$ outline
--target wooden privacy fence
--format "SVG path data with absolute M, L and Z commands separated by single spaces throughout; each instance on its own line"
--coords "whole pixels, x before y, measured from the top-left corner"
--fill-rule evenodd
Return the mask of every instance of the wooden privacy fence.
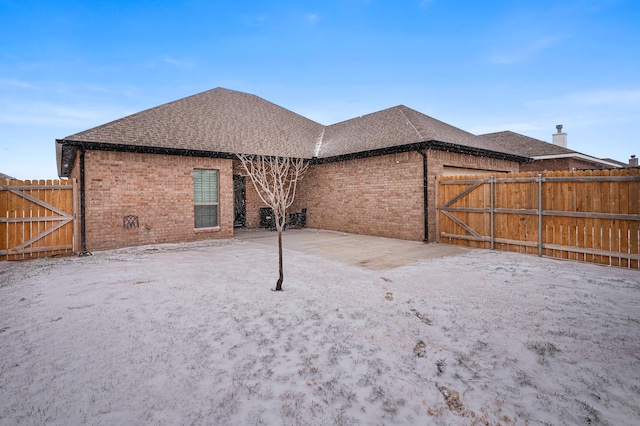
M 627 169 L 516 173 L 495 177 L 490 175 L 474 176 L 439 177 L 437 184 L 437 230 L 439 241 L 473 247 L 513 251 L 631 268 L 640 270 L 640 168 Z
M 15 260 L 73 252 L 75 191 L 75 181 L 67 180 L 55 181 L 47 180 L 33 181 L 5 180 L 0 182 L 0 260 Z

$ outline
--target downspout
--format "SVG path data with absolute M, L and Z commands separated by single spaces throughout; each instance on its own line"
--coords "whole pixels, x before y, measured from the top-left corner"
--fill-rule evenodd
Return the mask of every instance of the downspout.
M 417 151 L 423 158 L 423 194 L 424 226 L 424 242 L 428 243 L 429 236 L 428 229 L 428 177 L 427 156 L 425 152 L 419 150 Z
M 80 203 L 81 225 L 81 251 L 78 256 L 89 256 L 92 254 L 87 251 L 86 242 L 86 236 L 85 213 L 85 148 L 81 146 L 80 151 Z

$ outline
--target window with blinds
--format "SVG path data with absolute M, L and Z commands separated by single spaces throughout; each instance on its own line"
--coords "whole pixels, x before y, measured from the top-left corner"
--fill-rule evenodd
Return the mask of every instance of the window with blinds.
M 195 228 L 207 228 L 219 226 L 218 217 L 218 170 L 210 170 L 194 169 L 194 216 Z

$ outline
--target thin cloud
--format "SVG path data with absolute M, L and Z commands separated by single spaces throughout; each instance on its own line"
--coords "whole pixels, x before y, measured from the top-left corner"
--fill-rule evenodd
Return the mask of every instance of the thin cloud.
M 265 15 L 244 15 L 242 18 L 243 24 L 250 27 L 262 25 L 268 21 L 268 17 Z
M 568 95 L 566 99 L 567 102 L 588 106 L 604 106 L 613 105 L 617 106 L 628 105 L 640 105 L 640 89 L 636 89 L 634 90 L 598 90 L 590 91 Z
M 67 106 L 45 102 L 26 102 L 4 101 L 0 103 L 0 123 L 36 126 L 69 127 L 88 127 L 106 122 L 115 118 L 127 115 L 122 109 L 100 106 Z
M 614 106 L 618 107 L 623 106 L 640 106 L 640 88 L 636 89 L 601 89 L 571 93 L 555 98 L 543 99 L 526 103 L 533 106 L 542 105 L 558 105 L 580 107 Z
M 28 89 L 40 89 L 40 87 L 30 83 L 15 79 L 0 79 L 0 85 L 5 86 Z
M 490 61 L 496 64 L 511 64 L 525 61 L 535 56 L 541 52 L 554 46 L 565 37 L 559 36 L 552 37 L 547 37 L 538 39 L 524 46 L 512 50 L 512 51 L 505 53 L 498 53 L 491 56 Z
M 177 59 L 167 55 L 163 58 L 163 62 L 164 62 L 170 65 L 178 67 L 190 67 L 194 64 L 190 61 Z
M 163 58 L 164 62 L 174 65 L 180 65 L 180 62 L 176 60 L 169 56 L 166 56 Z

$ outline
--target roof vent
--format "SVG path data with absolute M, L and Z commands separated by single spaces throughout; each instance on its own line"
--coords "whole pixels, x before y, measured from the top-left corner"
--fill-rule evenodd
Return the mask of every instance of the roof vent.
M 632 167 L 638 167 L 638 159 L 635 155 L 631 155 L 630 159 L 629 160 L 629 166 Z
M 563 125 L 562 124 L 558 124 L 557 126 L 556 124 L 557 133 L 553 134 L 552 137 L 552 143 L 555 145 L 565 148 L 567 147 L 567 134 L 562 132 Z

